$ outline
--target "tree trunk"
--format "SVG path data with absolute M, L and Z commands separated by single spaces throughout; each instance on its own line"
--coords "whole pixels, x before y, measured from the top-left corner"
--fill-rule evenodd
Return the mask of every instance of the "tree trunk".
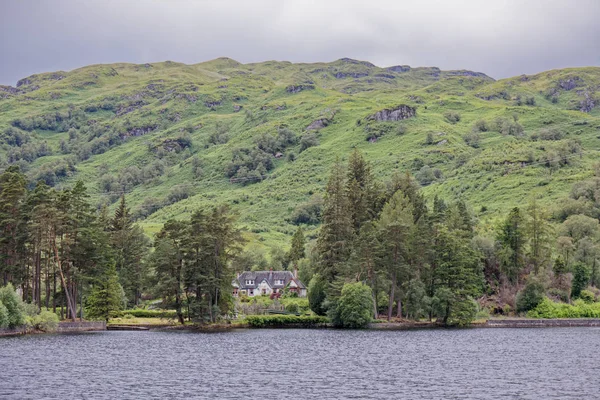
M 58 267 L 59 272 L 61 279 L 61 281 L 68 305 L 68 308 L 70 308 L 70 314 L 72 321 L 76 321 L 75 307 L 72 305 L 74 304 L 72 301 L 68 286 L 63 273 L 60 257 L 58 251 L 58 247 L 56 246 L 56 242 L 53 242 L 52 245 L 54 252 L 55 260 Z
M 397 316 L 398 318 L 402 318 L 402 302 L 400 298 L 399 297 L 397 304 Z
M 393 305 L 395 293 L 396 281 L 396 272 L 394 269 L 392 276 L 392 280 L 391 284 L 389 300 L 388 309 L 388 322 L 390 321 L 392 316 L 393 310 Z

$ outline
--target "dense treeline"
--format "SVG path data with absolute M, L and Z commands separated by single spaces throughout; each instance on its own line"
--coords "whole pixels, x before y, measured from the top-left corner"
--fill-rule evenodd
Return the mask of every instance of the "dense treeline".
M 367 162 L 356 150 L 350 157 L 347 168 L 338 161 L 333 167 L 326 189 L 322 214 L 322 226 L 317 240 L 313 263 L 301 275 L 308 277 L 314 274 L 309 286 L 309 298 L 312 310 L 321 315 L 326 313 L 337 322 L 344 287 L 352 282 L 361 282 L 369 286 L 372 299 L 365 307 L 371 307 L 373 317 L 384 313 L 389 318 L 436 318 L 448 325 L 469 323 L 479 311 L 504 314 L 534 309 L 547 296 L 557 301 L 565 301 L 586 296 L 594 301 L 597 296 L 599 224 L 595 216 L 597 178 L 576 184 L 570 197 L 556 213 L 561 224 L 557 230 L 547 211 L 533 200 L 524 208 L 515 207 L 491 228 L 480 227 L 464 201 L 449 203 L 438 197 L 428 204 L 415 181 L 408 175 L 396 174 L 386 185 L 376 181 Z
M 83 300 L 93 293 L 103 280 L 118 273 L 117 292 L 119 304 L 137 304 L 144 289 L 147 271 L 146 257 L 149 247 L 149 241 L 138 226 L 134 225 L 124 197 L 113 216 L 109 216 L 106 208 L 97 211 L 90 205 L 85 185 L 79 180 L 72 189 L 56 190 L 40 181 L 30 190 L 24 175 L 15 167 L 9 167 L 0 177 L 0 229 L 2 233 L 0 267 L 0 279 L 3 284 L 11 283 L 21 291 L 23 300 L 39 307 L 52 308 L 55 313 L 59 307 L 61 315 L 75 319 L 79 310 L 81 316 L 85 307 Z

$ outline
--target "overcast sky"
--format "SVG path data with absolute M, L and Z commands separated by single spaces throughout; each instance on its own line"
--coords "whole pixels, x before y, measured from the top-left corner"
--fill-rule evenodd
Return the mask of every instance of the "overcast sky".
M 332 61 L 344 57 L 366 60 L 380 66 L 403 64 L 414 66 L 437 66 L 443 69 L 467 69 L 484 72 L 495 78 L 500 78 L 571 66 L 600 66 L 600 0 L 439 0 L 362 0 L 215 0 L 211 1 L 175 0 L 0 0 L 0 84 L 14 85 L 18 79 L 35 73 L 73 69 L 90 64 L 120 62 L 142 63 L 169 60 L 187 63 L 195 63 L 225 56 L 247 63 L 269 60 L 286 60 L 294 62 Z

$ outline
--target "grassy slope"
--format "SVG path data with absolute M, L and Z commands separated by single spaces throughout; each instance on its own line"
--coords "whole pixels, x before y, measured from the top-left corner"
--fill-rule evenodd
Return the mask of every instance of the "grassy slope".
M 431 68 L 418 68 L 405 72 L 395 72 L 352 60 L 339 60 L 333 63 L 295 64 L 276 61 L 243 65 L 229 59 L 219 59 L 195 65 L 168 62 L 142 65 L 122 64 L 88 66 L 74 71 L 35 75 L 19 87 L 20 93 L 0 92 L 0 132 L 16 120 L 84 107 L 110 99 L 120 105 L 134 105 L 131 112 L 121 115 L 114 111 L 85 112 L 86 119 L 125 131 L 133 127 L 156 125 L 158 129 L 139 137 L 130 137 L 122 144 L 77 164 L 77 172 L 59 184 L 67 187 L 77 179 L 84 179 L 98 204 L 105 199 L 97 183 L 102 168 L 113 174 L 130 165 L 143 166 L 157 158 L 150 148 L 160 146 L 163 140 L 189 129 L 193 144 L 190 151 L 168 156 L 172 164 L 166 174 L 132 190 L 128 196 L 132 209 L 137 208 L 148 196 L 163 199 L 174 185 L 188 185 L 194 196 L 161 209 L 142 221 L 149 233 L 155 232 L 166 219 L 186 216 L 198 206 L 227 202 L 239 212 L 241 224 L 251 232 L 248 236 L 266 245 L 286 244 L 295 227 L 286 221 L 296 205 L 323 189 L 329 168 L 337 156 L 346 159 L 353 147 L 358 147 L 374 165 L 375 174 L 384 180 L 395 171 L 417 172 L 415 160 L 441 170 L 445 177 L 424 188 L 427 195 L 439 194 L 450 199 L 465 198 L 482 220 L 490 220 L 510 207 L 522 204 L 534 196 L 549 205 L 567 194 L 573 182 L 590 176 L 600 147 L 600 107 L 586 113 L 576 110 L 586 93 L 592 96 L 600 85 L 600 68 L 582 68 L 551 71 L 532 76 L 495 81 L 484 76 L 465 76 L 465 72 L 446 72 Z M 319 132 L 320 145 L 298 154 L 298 148 L 288 150 L 297 153 L 296 161 L 275 160 L 276 167 L 263 182 L 244 186 L 229 183 L 223 171 L 230 160 L 232 148 L 251 146 L 254 139 L 263 133 L 274 134 L 279 126 L 286 126 L 300 136 L 311 121 L 334 114 L 333 122 Z M 417 117 L 401 122 L 373 125 L 391 130 L 373 144 L 366 141 L 364 118 L 380 109 L 405 104 L 417 107 Z M 477 120 L 484 119 L 490 123 L 499 116 L 512 119 L 515 114 L 525 130 L 525 137 L 504 136 L 494 131 L 482 132 L 481 148 L 468 147 L 462 138 Z M 548 149 L 570 139 L 581 141 L 582 155 L 571 155 L 570 165 L 551 171 L 542 161 Z M 30 133 L 34 141 L 46 140 L 56 153 L 35 160 L 29 173 L 34 176 L 37 167 L 64 157 L 57 151 L 60 141 L 68 139 L 68 132 L 38 130 Z M 531 141 L 528 136 L 548 127 L 556 127 L 567 135 L 561 142 Z M 207 137 L 217 129 L 217 123 L 226 127 L 231 140 L 221 145 L 207 145 Z M 202 160 L 203 176 L 194 179 L 191 166 L 193 154 Z M 313 85 L 315 89 L 292 93 L 285 90 L 290 85 Z M 454 125 L 445 120 L 444 112 L 458 112 L 462 119 Z M 536 106 L 516 105 L 517 96 L 535 98 Z M 443 144 L 425 145 L 427 133 L 433 133 L 435 142 L 446 140 Z M 399 124 L 405 125 L 406 131 L 402 136 L 395 133 Z M 243 106 L 240 112 L 234 112 L 234 106 Z

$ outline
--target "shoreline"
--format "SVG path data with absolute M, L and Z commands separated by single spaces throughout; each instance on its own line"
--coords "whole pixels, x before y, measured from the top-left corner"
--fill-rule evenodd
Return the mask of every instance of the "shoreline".
M 186 325 L 165 324 L 161 325 L 143 324 L 120 324 L 108 325 L 103 321 L 88 321 L 78 322 L 62 321 L 55 332 L 46 332 L 23 327 L 12 329 L 0 329 L 0 337 L 9 337 L 33 334 L 58 333 L 58 334 L 99 331 L 139 331 L 158 332 L 181 331 L 204 333 L 219 333 L 239 330 L 258 329 L 337 329 L 330 324 L 310 326 L 290 324 L 286 325 L 262 327 L 254 327 L 244 323 L 234 324 Z M 600 319 L 594 318 L 553 319 L 507 318 L 505 319 L 493 319 L 474 323 L 461 329 L 496 328 L 544 328 L 577 327 L 600 327 Z M 456 329 L 456 327 L 446 327 L 436 322 L 420 321 L 408 321 L 404 322 L 384 322 L 372 323 L 363 330 L 386 331 L 396 331 L 430 329 Z
M 105 321 L 60 321 L 57 330 L 52 332 L 47 332 L 30 328 L 23 326 L 11 329 L 0 329 L 0 337 L 9 337 L 36 334 L 46 334 L 44 333 L 52 334 L 59 333 L 59 334 L 80 332 L 101 331 L 108 329 Z
M 292 324 L 276 326 L 254 327 L 247 324 L 221 324 L 199 325 L 132 325 L 120 324 L 118 325 L 108 326 L 106 330 L 123 330 L 164 331 L 189 331 L 202 333 L 223 332 L 252 329 L 343 329 L 334 327 L 330 324 L 310 326 Z M 600 327 L 600 319 L 540 319 L 518 318 L 508 318 L 504 319 L 492 319 L 485 321 L 472 323 L 462 329 L 495 328 L 539 328 L 562 327 Z M 431 329 L 455 329 L 458 327 L 448 327 L 436 322 L 406 321 L 408 322 L 387 322 L 371 323 L 365 330 L 408 330 Z

